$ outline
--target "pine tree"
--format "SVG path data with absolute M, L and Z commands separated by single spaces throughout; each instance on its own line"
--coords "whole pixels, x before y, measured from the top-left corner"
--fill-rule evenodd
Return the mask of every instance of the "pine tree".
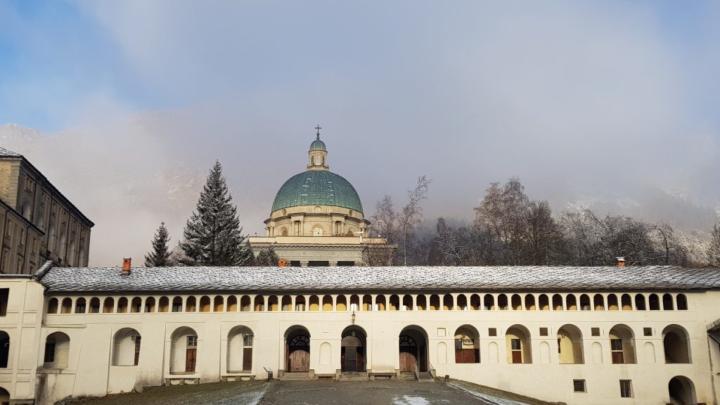
M 162 222 L 156 232 L 152 241 L 152 251 L 145 255 L 145 267 L 165 267 L 171 265 L 170 257 L 170 253 L 168 249 L 169 235 L 164 223 Z
M 240 226 L 236 208 L 232 203 L 232 199 L 223 176 L 221 163 L 217 161 L 211 170 L 199 199 L 196 209 L 187 223 L 184 232 L 184 240 L 181 244 L 182 249 L 192 264 L 212 266 L 228 266 L 245 265 L 252 262 L 252 254 L 245 244 L 245 239 Z
M 260 251 L 255 259 L 255 265 L 260 266 L 278 266 L 279 257 L 278 256 L 272 247 Z
M 711 266 L 720 267 L 720 224 L 715 224 L 712 231 L 710 245 L 707 252 L 708 256 L 708 261 Z

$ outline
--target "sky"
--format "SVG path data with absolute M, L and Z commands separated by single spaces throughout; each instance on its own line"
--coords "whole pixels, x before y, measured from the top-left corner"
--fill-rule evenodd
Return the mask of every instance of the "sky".
M 418 176 L 427 175 L 432 181 L 424 212 L 430 221 L 439 216 L 469 220 L 489 183 L 519 177 L 532 198 L 549 200 L 556 213 L 583 206 L 707 231 L 720 207 L 720 36 L 718 2 L 612 1 L 450 1 L 125 1 L 121 2 L 0 0 L 0 126 L 0 141 L 24 154 L 97 224 L 93 231 L 91 262 L 116 265 L 123 256 L 141 257 L 159 221 L 166 221 L 176 243 L 212 162 L 221 160 L 246 233 L 260 233 L 275 193 L 285 179 L 304 169 L 307 148 L 319 123 L 328 146 L 331 169 L 349 179 L 359 191 L 367 216 L 385 193 L 400 204 Z

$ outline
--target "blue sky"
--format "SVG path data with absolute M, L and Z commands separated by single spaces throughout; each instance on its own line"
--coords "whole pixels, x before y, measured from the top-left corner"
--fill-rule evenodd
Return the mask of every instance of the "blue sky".
M 216 158 L 222 160 L 245 230 L 259 233 L 275 192 L 285 179 L 304 168 L 306 149 L 319 122 L 330 151 L 330 166 L 356 185 L 368 215 L 383 194 L 390 194 L 400 203 L 417 176 L 425 174 L 433 180 L 425 213 L 430 221 L 439 216 L 469 220 L 488 183 L 519 176 L 532 198 L 549 200 L 556 212 L 590 205 L 602 213 L 621 213 L 698 228 L 711 224 L 720 208 L 720 35 L 720 3 L 707 1 L 362 1 L 230 1 L 210 0 L 40 1 L 0 0 L 0 140 L 7 122 L 38 130 L 40 139 L 32 145 L 3 145 L 27 154 L 98 224 L 94 233 L 96 263 L 113 263 L 120 243 L 140 255 L 148 243 L 132 234 L 118 236 L 117 227 L 130 227 L 149 238 L 159 222 L 166 221 L 175 241 L 197 197 L 197 185 Z

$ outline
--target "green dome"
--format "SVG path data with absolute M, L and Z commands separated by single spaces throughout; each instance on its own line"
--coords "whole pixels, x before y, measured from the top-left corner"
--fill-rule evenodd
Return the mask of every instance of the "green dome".
M 313 150 L 318 150 L 325 151 L 327 150 L 326 147 L 325 143 L 321 140 L 320 139 L 316 139 L 311 143 L 310 148 L 311 152 Z
M 326 170 L 309 170 L 293 176 L 284 183 L 276 195 L 272 208 L 272 212 L 285 208 L 297 206 L 314 205 L 336 206 L 350 209 L 363 213 L 360 199 L 355 189 L 346 179 L 341 176 Z

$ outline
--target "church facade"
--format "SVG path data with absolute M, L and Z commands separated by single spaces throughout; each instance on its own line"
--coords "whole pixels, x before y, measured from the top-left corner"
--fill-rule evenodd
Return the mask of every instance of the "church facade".
M 300 267 L 374 265 L 389 265 L 395 246 L 389 245 L 383 237 L 370 237 L 368 230 L 369 222 L 365 217 L 360 197 L 352 184 L 343 177 L 330 171 L 327 157 L 328 153 L 325 143 L 321 140 L 318 127 L 317 138 L 311 143 L 308 153 L 308 163 L 305 171 L 293 176 L 284 183 L 277 193 L 273 202 L 270 215 L 265 221 L 266 235 L 262 237 L 254 236 L 249 238 L 249 243 L 255 255 L 264 250 L 273 249 L 281 260 L 290 265 Z
M 273 378 L 352 378 L 459 379 L 546 400 L 577 404 L 673 404 L 718 403 L 720 351 L 720 270 L 665 267 L 489 267 L 459 268 L 443 267 L 193 268 L 65 268 L 48 265 L 32 276 L 20 275 L 0 278 L 0 387 L 5 402 L 47 404 L 68 397 L 95 396 L 139 390 L 148 386 Z

